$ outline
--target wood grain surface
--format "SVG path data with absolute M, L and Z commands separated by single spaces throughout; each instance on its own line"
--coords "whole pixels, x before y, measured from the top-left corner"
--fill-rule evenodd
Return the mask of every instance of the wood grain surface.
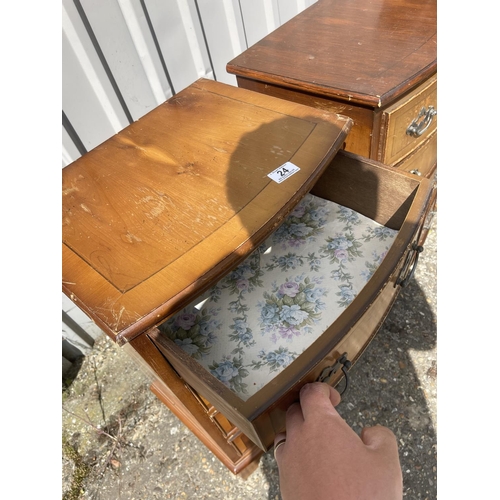
M 319 0 L 318 2 L 261 40 L 228 63 L 227 71 L 235 75 L 288 88 L 297 89 L 372 107 L 382 107 L 400 97 L 411 88 L 437 71 L 437 15 L 436 0 L 371 0 Z

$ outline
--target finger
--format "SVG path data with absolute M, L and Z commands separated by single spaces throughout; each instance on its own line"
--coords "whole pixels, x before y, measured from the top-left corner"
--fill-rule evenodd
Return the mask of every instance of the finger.
M 286 434 L 284 433 L 280 433 L 275 436 L 274 443 L 274 456 L 279 468 L 280 458 L 284 450 L 283 450 L 286 444 Z
M 334 407 L 338 405 L 341 401 L 341 396 L 339 392 L 334 388 L 330 386 L 330 398 L 331 402 Z
M 327 384 L 318 382 L 305 384 L 300 391 L 300 401 L 303 417 L 306 421 L 309 418 L 315 418 L 324 414 L 325 413 L 338 415 L 334 407 L 334 406 L 340 402 L 340 395 L 336 395 L 337 391 L 333 389 Z
M 276 435 L 274 439 L 274 446 L 275 446 L 281 441 L 284 439 L 286 439 L 286 434 L 285 432 L 281 432 Z
M 301 434 L 302 427 L 304 423 L 304 419 L 301 408 L 300 404 L 297 402 L 291 405 L 286 412 L 285 423 L 287 438 L 293 442 L 296 437 Z
M 291 404 L 286 413 L 285 422 L 286 431 L 288 432 L 292 431 L 292 432 L 304 422 L 304 419 L 302 411 L 301 406 L 298 402 Z

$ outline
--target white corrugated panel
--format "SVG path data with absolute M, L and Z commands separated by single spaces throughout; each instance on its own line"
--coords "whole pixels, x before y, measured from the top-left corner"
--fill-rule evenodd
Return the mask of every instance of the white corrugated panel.
M 63 32 L 62 43 L 62 102 L 63 110 L 82 142 L 88 150 L 93 148 L 124 128 L 129 123 L 116 94 L 108 78 L 74 3 L 69 0 L 63 0 L 62 19 Z
M 247 46 L 249 47 L 253 45 L 275 29 L 280 26 L 278 0 L 240 0 L 241 11 L 244 22 Z
M 242 52 L 247 48 L 242 18 L 238 0 L 198 0 L 197 4 L 205 35 L 208 48 L 211 58 L 215 79 L 221 82 L 236 85 L 236 79 L 233 75 L 229 75 L 226 71 L 227 62 Z
M 146 0 L 145 2 L 164 63 L 166 70 L 173 85 L 173 89 L 175 93 L 183 89 L 201 77 L 211 74 L 208 55 L 205 47 L 201 29 L 198 22 L 196 26 L 192 11 L 196 12 L 193 2 L 186 0 Z
M 280 26 L 286 22 L 296 15 L 304 10 L 308 7 L 315 3 L 318 0 L 295 0 L 291 1 L 287 0 L 278 0 L 278 4 L 280 16 Z
M 120 94 L 127 111 L 134 122 L 149 111 L 153 109 L 172 95 L 170 87 L 164 72 L 149 29 L 146 19 L 139 2 L 133 2 L 129 0 L 108 0 L 104 2 L 100 0 L 81 0 L 81 4 L 101 52 L 110 70 L 116 86 L 114 91 Z
M 98 337 L 102 332 L 100 328 L 96 326 L 94 322 L 78 307 L 64 294 L 62 294 L 62 309 L 78 324 L 85 330 L 88 335 L 94 339 Z
M 62 0 L 62 7 L 62 98 L 63 110 L 76 138 L 63 134 L 63 166 L 76 156 L 68 141 L 79 140 L 86 150 L 92 149 L 170 97 L 201 77 L 210 78 L 236 86 L 236 78 L 226 72 L 227 62 L 317 0 L 105 0 Z
M 62 127 L 62 166 L 63 168 L 74 161 L 81 156 L 75 144 L 64 127 Z

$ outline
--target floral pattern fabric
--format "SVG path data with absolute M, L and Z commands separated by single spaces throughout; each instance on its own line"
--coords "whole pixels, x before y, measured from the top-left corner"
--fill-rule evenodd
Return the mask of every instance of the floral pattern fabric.
M 291 363 L 325 331 L 350 304 L 378 268 L 397 235 L 397 231 L 387 228 L 352 210 L 332 202 L 308 194 L 273 234 L 241 264 L 216 284 L 202 296 L 160 326 L 160 331 L 196 360 L 215 377 L 233 391 L 243 400 L 247 400 Z

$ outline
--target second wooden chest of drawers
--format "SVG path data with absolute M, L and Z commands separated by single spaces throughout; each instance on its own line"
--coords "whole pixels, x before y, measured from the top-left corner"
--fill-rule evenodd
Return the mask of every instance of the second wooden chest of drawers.
M 345 142 L 345 150 L 430 178 L 435 174 L 437 159 L 437 55 L 436 0 L 425 0 L 417 3 L 406 0 L 320 0 L 229 62 L 226 71 L 237 76 L 238 86 L 348 116 L 354 120 L 353 127 Z

